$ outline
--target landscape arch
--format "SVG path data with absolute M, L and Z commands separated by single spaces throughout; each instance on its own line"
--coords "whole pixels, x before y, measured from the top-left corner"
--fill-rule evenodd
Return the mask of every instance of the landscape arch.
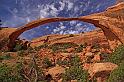
M 82 16 L 84 17 L 70 18 L 59 17 L 57 18 L 44 18 L 40 19 L 30 22 L 29 23 L 25 25 L 20 27 L 9 36 L 9 40 L 8 47 L 10 49 L 12 49 L 15 44 L 15 40 L 24 32 L 33 28 L 35 28 L 41 25 L 53 22 L 67 21 L 71 21 L 76 20 L 89 23 L 94 24 L 94 26 L 98 27 L 102 29 L 108 41 L 111 41 L 116 40 L 120 42 L 121 43 L 123 43 L 124 41 L 123 42 L 121 38 L 119 38 L 119 35 L 113 30 L 109 27 L 109 24 L 107 28 L 106 24 L 110 21 L 108 21 L 109 17 L 105 17 L 107 18 L 105 19 L 104 20 L 105 16 L 100 16 L 102 17 L 98 16 Z M 101 20 L 102 18 L 102 22 Z

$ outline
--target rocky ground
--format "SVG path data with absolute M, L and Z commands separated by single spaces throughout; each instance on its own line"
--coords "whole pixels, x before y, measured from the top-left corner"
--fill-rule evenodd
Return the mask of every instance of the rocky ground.
M 24 78 L 26 82 L 32 82 L 29 80 L 36 80 L 38 81 L 36 82 L 41 82 L 37 80 L 42 80 L 44 82 L 68 82 L 66 81 L 76 82 L 80 80 L 83 82 L 83 80 L 83 79 L 87 80 L 85 82 L 94 78 L 99 81 L 103 80 L 102 81 L 106 80 L 106 79 L 112 70 L 113 70 L 118 67 L 117 66 L 116 64 L 108 62 L 103 62 L 108 54 L 112 53 L 112 50 L 109 48 L 108 43 L 101 29 L 95 29 L 97 30 L 91 32 L 78 34 L 74 35 L 75 34 L 61 35 L 51 35 L 45 36 L 35 39 L 34 39 L 30 42 L 25 41 L 27 40 L 18 40 L 16 41 L 16 45 L 13 51 L 14 52 L 1 52 L 0 57 L 1 62 L 2 64 L 6 64 L 9 66 L 14 66 L 21 63 L 23 68 L 21 70 L 23 69 L 25 71 L 21 72 L 20 72 Z M 31 77 L 29 74 L 29 73 L 32 75 Z M 38 74 L 41 73 L 41 75 Z M 82 74 L 84 75 L 79 75 Z

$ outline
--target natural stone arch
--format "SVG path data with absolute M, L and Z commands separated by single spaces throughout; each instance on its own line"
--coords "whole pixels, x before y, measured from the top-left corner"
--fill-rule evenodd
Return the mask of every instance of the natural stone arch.
M 93 24 L 97 27 L 101 28 L 103 31 L 107 39 L 110 40 L 110 41 L 115 39 L 116 40 L 121 41 L 119 42 L 123 43 L 121 39 L 119 38 L 117 34 L 114 34 L 116 33 L 112 31 L 111 28 L 107 27 L 106 26 L 105 24 L 107 23 L 103 24 L 100 23 L 101 18 L 105 18 L 101 16 L 102 17 L 98 16 L 93 16 L 95 17 L 89 16 L 83 16 L 85 17 L 73 18 L 64 18 L 60 17 L 56 18 L 45 18 L 36 20 L 29 23 L 21 27 L 20 27 L 14 32 L 9 36 L 9 41 L 8 46 L 10 49 L 14 46 L 15 42 L 15 41 L 18 37 L 19 35 L 26 31 L 36 27 L 47 23 L 56 22 L 65 21 L 69 21 L 76 20 L 89 23 Z M 109 34 L 112 36 L 107 35 Z

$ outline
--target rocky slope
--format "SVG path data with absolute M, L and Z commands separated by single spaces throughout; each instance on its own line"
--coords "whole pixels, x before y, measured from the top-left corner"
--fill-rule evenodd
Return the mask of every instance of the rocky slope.
M 85 44 L 90 45 L 91 45 L 99 43 L 101 47 L 105 48 L 109 48 L 107 49 L 111 48 L 109 46 L 109 44 L 102 30 L 97 28 L 96 30 L 90 32 L 77 34 L 72 34 L 62 35 L 52 34 L 54 35 L 49 35 L 34 39 L 31 41 L 31 45 L 32 47 L 36 47 L 44 44 L 46 39 L 47 39 L 47 37 L 49 37 L 48 40 L 49 41 L 45 43 L 48 43 L 50 45 L 58 43 L 70 43 L 68 42 L 72 43 L 79 44 L 79 45 L 87 43 Z

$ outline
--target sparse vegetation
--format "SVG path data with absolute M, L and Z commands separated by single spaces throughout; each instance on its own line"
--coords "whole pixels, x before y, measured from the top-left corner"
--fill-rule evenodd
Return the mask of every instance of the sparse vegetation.
M 79 82 L 87 82 L 88 80 L 88 75 L 87 71 L 84 71 L 80 63 L 80 58 L 77 56 L 73 56 L 75 57 L 72 57 L 70 61 L 70 65 L 69 68 L 66 69 L 65 72 L 62 77 L 63 78 L 63 82 L 66 82 L 72 80 L 77 80 Z
M 50 58 L 45 57 L 43 60 L 43 62 L 42 62 L 44 67 L 47 68 L 52 66 L 52 62 L 48 59 Z
M 109 60 L 108 59 L 110 55 L 110 54 L 105 53 L 101 53 L 100 55 L 101 59 L 101 62 L 105 62 Z
M 75 49 L 77 53 L 82 52 L 85 47 L 86 49 L 86 45 L 84 44 L 85 45 L 82 44 L 80 45 L 79 46 L 79 47 Z
M 18 51 L 23 50 L 23 45 L 21 44 L 16 44 L 14 48 L 14 51 Z
M 73 66 L 80 66 L 80 59 L 75 53 L 75 55 L 71 57 L 70 61 L 70 65 Z
M 43 48 L 49 48 L 49 47 L 47 43 L 44 43 L 44 44 L 34 48 L 36 51 L 37 51 Z
M 124 60 L 119 66 L 118 68 L 113 71 L 112 72 L 109 77 L 107 82 L 123 82 L 124 80 Z
M 0 56 L 0 60 L 8 60 L 14 58 L 9 54 L 11 53 L 4 53 L 4 54 Z
M 92 45 L 92 49 L 100 49 L 100 45 L 96 43 Z
M 71 66 L 71 67 L 66 69 L 65 74 L 63 74 L 63 82 L 66 82 L 72 80 L 77 80 L 79 82 L 87 82 L 88 80 L 88 74 L 86 70 L 85 72 L 81 66 Z
M 57 43 L 52 45 L 51 44 L 50 49 L 52 49 L 53 53 L 54 52 L 60 51 L 59 52 L 65 51 L 65 49 L 73 47 L 77 47 L 79 45 L 72 43 Z
M 120 45 L 120 46 L 115 49 L 115 50 L 109 57 L 106 61 L 108 61 L 114 63 L 118 65 L 124 60 L 124 45 Z
M 112 54 L 110 54 L 108 58 L 106 58 L 107 63 L 108 62 L 111 62 L 117 64 L 119 67 L 113 71 L 111 73 L 107 81 L 108 82 L 123 82 L 124 80 L 124 45 L 119 45 L 121 46 L 118 46 Z
M 22 77 L 19 72 L 20 70 L 20 69 L 19 65 L 13 66 L 9 66 L 5 64 L 0 64 L 0 82 L 24 82 L 23 78 Z
M 57 60 L 56 64 L 57 64 L 61 66 L 65 65 L 68 66 L 69 65 L 69 61 L 65 60 L 62 61 L 61 59 L 59 60 Z
M 17 52 L 17 55 L 22 57 L 26 55 L 25 51 L 23 50 L 21 50 Z

